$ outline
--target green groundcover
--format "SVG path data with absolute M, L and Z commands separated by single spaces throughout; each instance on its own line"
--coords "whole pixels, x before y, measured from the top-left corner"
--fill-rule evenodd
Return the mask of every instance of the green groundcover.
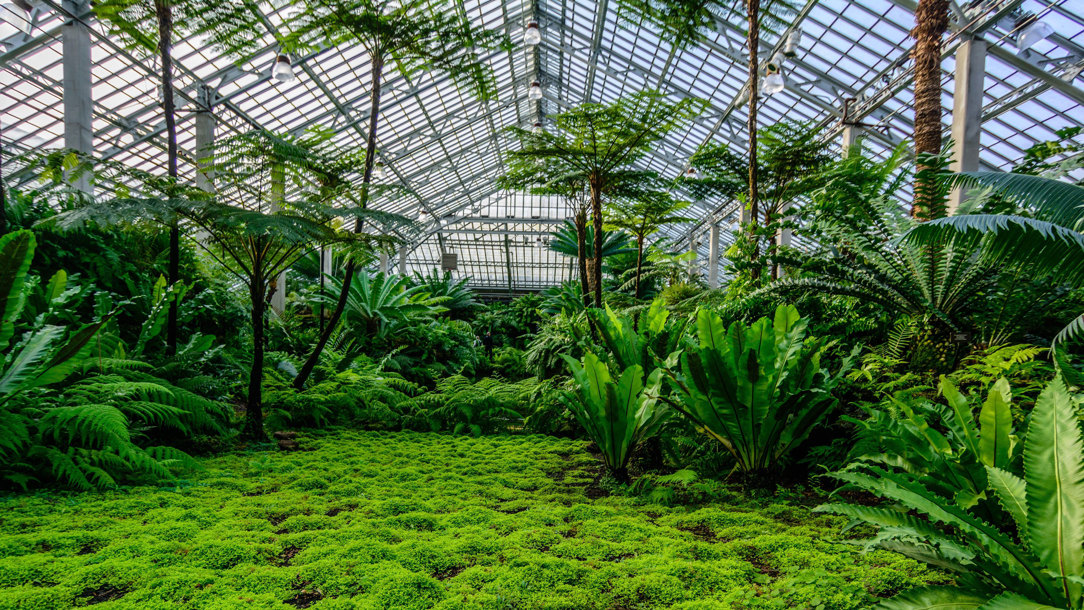
M 0 608 L 199 608 L 525 608 L 627 609 L 640 608 L 863 608 L 905 588 L 938 580 L 938 575 L 915 562 L 885 551 L 869 551 L 840 533 L 846 521 L 779 500 L 749 501 L 735 494 L 693 506 L 662 506 L 634 496 L 607 495 L 595 485 L 599 469 L 583 443 L 541 436 L 463 437 L 433 434 L 338 431 L 299 439 L 302 452 L 241 452 L 200 461 L 203 468 L 177 486 L 132 488 L 106 493 L 14 495 L 0 500 Z

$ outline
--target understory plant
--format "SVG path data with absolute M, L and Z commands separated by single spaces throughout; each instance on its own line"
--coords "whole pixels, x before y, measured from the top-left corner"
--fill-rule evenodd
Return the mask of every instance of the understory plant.
M 1084 446 L 1076 400 L 1059 377 L 1049 384 L 1040 396 L 1030 418 L 1021 453 L 1022 464 L 1010 460 L 1012 443 L 1005 406 L 983 407 L 978 433 L 969 416 L 956 420 L 952 438 L 977 456 L 987 481 L 980 492 L 996 502 L 1009 517 L 995 522 L 985 519 L 972 499 L 950 496 L 923 472 L 910 472 L 905 464 L 899 467 L 860 462 L 834 475 L 839 480 L 890 501 L 891 505 L 881 507 L 836 503 L 818 507 L 818 511 L 836 513 L 881 528 L 873 543 L 955 573 L 956 585 L 911 590 L 881 605 L 885 608 L 1039 608 L 1084 609 Z M 1006 388 L 996 388 L 992 400 L 1002 402 Z
M 807 337 L 808 320 L 801 317 L 794 306 L 780 306 L 773 319 L 764 317 L 749 325 L 737 320 L 727 328 L 718 314 L 703 308 L 697 314 L 698 345 L 686 348 L 680 356 L 680 367 L 669 367 L 669 377 L 675 393 L 666 401 L 688 418 L 707 435 L 721 443 L 735 460 L 735 469 L 747 477 L 759 478 L 776 474 L 781 466 L 838 403 L 833 392 L 851 366 L 852 353 L 833 374 L 822 361 L 831 344 L 827 339 Z
M 655 368 L 645 375 L 643 367 L 635 364 L 621 370 L 616 379 L 612 376 L 610 367 L 589 350 L 581 361 L 565 356 L 577 388 L 562 397 L 565 404 L 598 447 L 604 463 L 614 478 L 621 483 L 629 483 L 628 464 L 634 450 L 639 444 L 657 434 L 670 415 L 670 409 L 658 403 L 658 393 L 662 378 L 662 369 Z

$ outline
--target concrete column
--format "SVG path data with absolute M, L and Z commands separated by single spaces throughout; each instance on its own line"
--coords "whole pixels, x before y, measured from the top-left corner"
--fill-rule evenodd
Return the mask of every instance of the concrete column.
M 690 281 L 695 278 L 697 270 L 697 257 L 698 253 L 697 240 L 695 235 L 690 235 L 690 251 L 692 255 L 688 265 L 688 278 Z
M 64 115 L 64 133 L 65 147 L 83 153 L 93 153 L 92 129 L 93 103 L 91 84 L 91 47 L 89 26 L 76 19 L 70 19 L 61 28 L 63 63 L 62 71 Z M 89 3 L 85 0 L 63 0 L 62 6 L 68 13 L 78 16 L 86 14 L 89 10 Z M 92 188 L 89 176 L 83 176 L 73 183 L 74 187 L 91 195 Z
M 385 274 L 389 274 L 389 257 L 388 253 L 382 251 L 379 255 L 378 272 Z
M 856 146 L 860 146 L 859 138 L 861 134 L 860 127 L 853 125 L 845 125 L 841 133 L 841 151 L 843 156 L 847 156 L 852 148 Z
M 953 153 L 950 168 L 953 172 L 977 171 L 979 165 L 979 157 L 985 72 L 986 40 L 972 38 L 964 41 L 959 45 L 956 56 L 951 134 L 953 142 Z M 948 205 L 948 214 L 953 215 L 967 196 L 963 189 L 956 188 L 950 193 Z
M 715 289 L 719 287 L 719 246 L 720 228 L 718 222 L 713 222 L 710 228 L 709 235 L 708 277 L 708 288 Z
M 398 273 L 405 276 L 407 273 L 407 264 L 408 250 L 407 246 L 400 246 L 398 253 Z
M 270 209 L 272 213 L 280 210 L 285 198 L 285 168 L 281 165 L 277 165 L 271 169 L 271 192 Z M 271 303 L 272 310 L 279 314 L 283 313 L 285 308 L 285 299 L 287 291 L 286 273 L 284 269 L 275 280 L 275 290 L 271 298 Z
M 215 192 L 213 171 L 211 167 L 212 161 L 210 157 L 212 153 L 215 140 L 216 118 L 213 112 L 213 92 L 208 85 L 200 85 L 198 98 L 199 103 L 195 118 L 195 148 L 194 153 L 197 166 L 196 181 L 197 187 L 207 192 Z
M 334 275 L 333 268 L 333 249 L 331 245 L 328 245 L 321 248 L 320 253 L 322 264 L 323 273 L 327 275 Z

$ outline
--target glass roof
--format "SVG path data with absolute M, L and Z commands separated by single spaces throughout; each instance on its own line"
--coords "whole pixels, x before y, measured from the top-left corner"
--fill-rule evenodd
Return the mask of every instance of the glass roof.
M 375 201 L 374 208 L 415 216 L 423 208 L 432 220 L 407 257 L 409 272 L 439 268 L 441 252 L 456 252 L 459 275 L 470 275 L 475 287 L 537 289 L 573 277 L 569 260 L 535 244 L 569 213 L 559 200 L 499 191 L 494 179 L 502 172 L 504 152 L 517 145 L 503 128 L 512 125 L 526 127 L 584 101 L 607 102 L 648 87 L 676 96 L 697 96 L 710 102 L 705 115 L 655 148 L 643 163 L 667 176 L 678 176 L 696 147 L 713 140 L 745 148 L 746 133 L 744 29 L 720 19 L 705 43 L 678 51 L 649 25 L 618 20 L 616 0 L 458 0 L 456 6 L 478 26 L 506 31 L 516 44 L 512 51 L 494 51 L 485 57 L 499 84 L 496 97 L 485 103 L 438 74 L 386 71 L 378 141 L 380 158 L 388 169 L 386 181 L 407 185 L 410 190 Z M 0 118 L 5 152 L 63 146 L 62 25 L 73 17 L 90 25 L 92 41 L 93 140 L 95 154 L 151 171 L 164 172 L 165 150 L 155 60 L 120 47 L 89 14 L 78 14 L 74 1 L 40 0 L 30 13 L 32 28 L 28 36 L 17 29 L 26 13 L 7 4 L 0 11 Z M 1010 169 L 1033 144 L 1051 139 L 1057 129 L 1084 123 L 1084 3 L 1079 0 L 981 0 L 952 6 L 953 26 L 945 48 L 943 101 L 946 135 L 951 118 L 954 57 L 963 30 L 980 33 L 988 41 L 980 163 L 986 169 Z M 838 136 L 845 98 L 855 98 L 851 117 L 878 126 L 866 131 L 866 149 L 879 156 L 910 137 L 913 66 L 908 58 L 915 0 L 819 0 L 804 5 L 788 27 L 804 32 L 798 55 L 785 66 L 787 89 L 761 99 L 760 125 L 785 119 L 807 121 L 826 127 L 826 138 Z M 363 147 L 368 123 L 369 61 L 360 47 L 343 45 L 296 58 L 296 80 L 284 83 L 270 77 L 277 47 L 268 31 L 265 51 L 239 65 L 218 55 L 201 39 L 182 39 L 175 44 L 181 173 L 193 176 L 194 118 L 204 84 L 210 90 L 220 136 L 259 127 L 298 134 L 316 126 L 335 129 L 338 144 Z M 735 201 L 696 201 L 693 209 L 700 222 L 663 230 L 679 248 L 699 247 L 701 263 L 707 259 L 706 227 L 713 218 L 724 222 L 723 240 L 730 240 L 727 224 L 736 222 Z M 1053 28 L 1054 34 L 1018 55 L 1013 27 L 1020 14 L 1035 14 Z M 279 27 L 291 4 L 259 2 L 268 28 Z M 532 17 L 539 22 L 543 43 L 533 48 L 522 45 L 523 28 Z M 761 36 L 760 58 L 765 61 L 777 51 L 786 32 Z M 540 103 L 527 100 L 528 84 L 540 80 L 545 94 Z

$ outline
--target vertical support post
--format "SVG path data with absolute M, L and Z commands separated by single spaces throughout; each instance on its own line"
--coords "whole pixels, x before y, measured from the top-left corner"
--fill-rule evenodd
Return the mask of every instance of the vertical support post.
M 977 171 L 979 163 L 982 112 L 985 72 L 986 41 L 980 38 L 970 38 L 962 42 L 957 49 L 955 70 L 951 135 L 953 142 L 952 162 L 949 168 L 954 172 Z M 946 212 L 951 215 L 958 209 L 966 197 L 965 189 L 955 188 L 950 194 Z
M 856 146 L 860 146 L 859 137 L 861 128 L 855 125 L 845 125 L 841 133 L 841 143 L 840 141 L 842 155 L 845 157 L 849 154 L 850 150 Z
M 63 0 L 62 8 L 73 16 L 62 27 L 62 57 L 64 120 L 64 135 L 65 147 L 88 155 L 93 152 L 92 124 L 93 108 L 91 73 L 91 47 L 89 26 L 77 18 L 89 13 L 89 2 L 85 0 Z M 74 182 L 73 186 L 84 193 L 92 194 L 92 187 L 89 175 L 83 175 Z
M 387 252 L 382 251 L 379 253 L 378 264 L 378 272 L 387 275 L 389 272 L 389 256 Z
M 398 270 L 399 274 L 405 276 L 407 273 L 407 265 L 408 249 L 406 245 L 399 247 L 398 256 L 399 257 L 398 264 Z
M 272 213 L 280 209 L 285 200 L 285 168 L 280 164 L 272 168 L 271 183 L 271 201 L 270 209 Z M 287 289 L 286 273 L 284 269 L 276 278 L 270 304 L 273 311 L 279 314 L 283 313 L 285 308 L 285 298 Z
M 213 110 L 213 91 L 207 84 L 200 84 L 198 95 L 198 105 L 195 117 L 195 156 L 197 168 L 196 177 L 196 183 L 197 187 L 209 193 L 215 191 L 213 170 L 211 169 L 213 161 L 211 157 L 215 140 L 216 119 Z
M 690 240 L 689 247 L 691 255 L 688 267 L 688 280 L 691 281 L 695 278 L 697 270 L 697 265 L 698 243 L 695 234 L 690 234 Z
M 708 276 L 708 287 L 716 290 L 719 286 L 719 247 L 720 227 L 718 222 L 713 222 L 710 227 L 709 236 Z

